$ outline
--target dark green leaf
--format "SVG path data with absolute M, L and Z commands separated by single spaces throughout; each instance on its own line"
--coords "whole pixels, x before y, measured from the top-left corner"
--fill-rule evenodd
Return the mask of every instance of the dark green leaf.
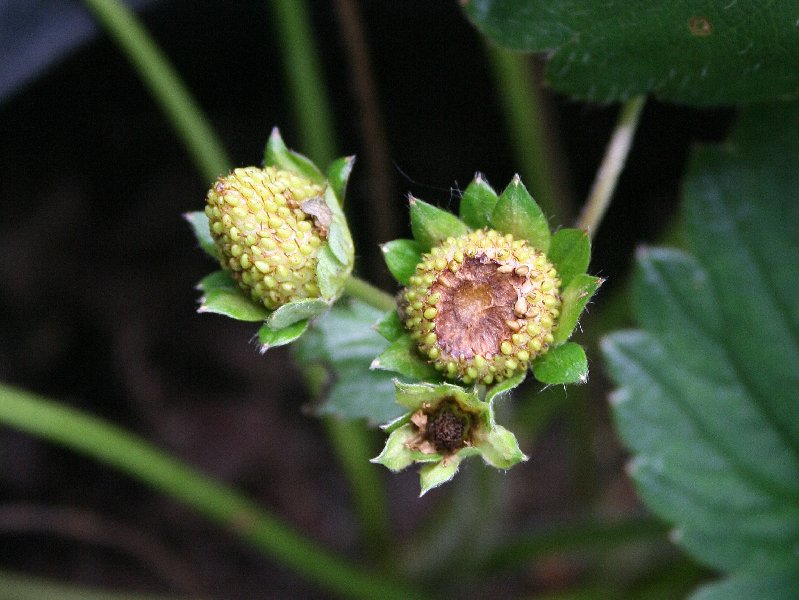
M 510 233 L 517 239 L 527 239 L 532 246 L 546 253 L 549 248 L 551 235 L 547 220 L 540 208 L 525 187 L 517 174 L 499 197 L 490 219 L 492 227 L 504 233 Z
M 546 79 L 557 90 L 591 101 L 612 102 L 650 93 L 669 101 L 700 104 L 733 104 L 797 96 L 799 92 L 799 45 L 796 41 L 799 4 L 796 0 L 777 2 L 708 2 L 701 0 L 666 2 L 659 0 L 608 3 L 603 0 L 588 0 L 578 3 L 562 0 L 469 0 L 464 4 L 467 14 L 480 30 L 496 43 L 512 49 L 551 53 Z
M 394 341 L 406 332 L 405 331 L 398 312 L 396 310 L 392 310 L 385 315 L 377 324 L 375 328 L 380 335 L 390 342 Z
M 371 368 L 394 372 L 413 380 L 424 381 L 441 381 L 441 375 L 416 352 L 416 344 L 408 334 L 404 334 L 391 343 L 371 364 Z
M 689 600 L 753 600 L 757 599 L 772 600 L 794 600 L 799 590 L 799 569 L 790 569 L 774 573 L 748 573 L 732 577 L 720 583 L 709 584 L 701 587 L 691 596 Z
M 332 162 L 327 171 L 327 178 L 330 185 L 338 200 L 339 206 L 343 207 L 345 200 L 347 184 L 355 162 L 355 156 L 348 156 L 339 158 Z
M 273 329 L 267 324 L 262 325 L 258 332 L 258 338 L 260 345 L 260 351 L 263 355 L 270 347 L 276 347 L 288 344 L 296 340 L 308 329 L 309 320 L 302 320 L 282 329 Z
M 304 369 L 315 364 L 315 377 L 320 365 L 327 370 L 329 386 L 324 396 L 324 402 L 317 408 L 320 414 L 332 414 L 348 420 L 366 418 L 373 424 L 387 422 L 403 414 L 404 410 L 395 403 L 393 374 L 382 371 L 369 371 L 371 361 L 386 348 L 387 342 L 376 333 L 373 326 L 382 316 L 381 312 L 361 302 L 352 300 L 339 302 L 328 312 L 316 320 L 294 346 L 299 360 Z
M 284 329 L 300 321 L 311 319 L 318 316 L 324 312 L 329 308 L 329 304 L 320 298 L 297 300 L 283 305 L 277 308 L 268 318 L 266 323 L 271 329 L 278 330 Z
M 326 181 L 324 176 L 317 166 L 307 157 L 299 153 L 288 149 L 283 140 L 277 127 L 274 127 L 271 133 L 265 148 L 264 159 L 264 166 L 272 166 L 281 169 L 295 172 L 302 176 L 319 185 L 325 185 Z
M 198 310 L 201 313 L 214 313 L 224 315 L 239 320 L 253 322 L 266 320 L 270 313 L 263 305 L 255 303 L 234 283 L 227 271 L 217 271 L 205 277 L 197 286 L 203 293 Z
M 586 383 L 588 375 L 587 359 L 583 348 L 579 345 L 572 342 L 568 342 L 562 345 L 553 347 L 545 354 L 534 361 L 532 367 L 536 380 L 546 384 L 563 384 Z
M 799 106 L 783 104 L 744 112 L 731 140 L 722 146 L 704 148 L 695 153 L 684 189 L 686 238 L 696 257 L 674 250 L 642 250 L 638 256 L 635 309 L 644 331 L 619 332 L 602 343 L 611 375 L 620 387 L 613 396 L 614 414 L 620 433 L 635 456 L 631 471 L 641 495 L 653 511 L 677 526 L 676 540 L 696 558 L 713 567 L 742 574 L 699 592 L 696 598 L 793 598 L 799 566 L 799 404 L 795 403 L 799 379 L 799 279 L 796 275 L 799 207 L 795 199 L 799 183 Z M 771 577 L 780 568 L 793 575 Z
M 496 204 L 498 198 L 496 193 L 487 181 L 484 179 L 482 174 L 478 172 L 471 183 L 466 188 L 461 199 L 459 212 L 461 220 L 474 229 L 478 229 L 490 226 L 490 218 Z
M 398 282 L 405 286 L 409 284 L 410 277 L 414 274 L 416 267 L 421 261 L 422 252 L 421 245 L 415 240 L 398 239 L 386 243 L 381 246 L 386 264 L 390 272 Z
M 551 242 L 547 255 L 555 267 L 561 280 L 561 285 L 565 288 L 575 276 L 586 272 L 590 261 L 591 253 L 591 244 L 590 239 L 586 231 L 578 229 L 560 229 L 552 235 Z
M 410 197 L 410 212 L 411 226 L 414 238 L 420 244 L 422 251 L 428 251 L 434 246 L 439 244 L 449 237 L 458 237 L 466 234 L 469 230 L 467 225 L 453 214 L 433 206 L 416 198 Z
M 188 221 L 202 249 L 213 258 L 218 260 L 219 256 L 218 251 L 211 236 L 208 218 L 204 212 L 200 211 L 184 213 L 184 218 Z
M 554 333 L 555 344 L 563 343 L 572 335 L 580 316 L 588 302 L 603 282 L 602 279 L 585 274 L 580 274 L 573 278 L 569 284 L 561 291 L 562 306 L 557 328 Z

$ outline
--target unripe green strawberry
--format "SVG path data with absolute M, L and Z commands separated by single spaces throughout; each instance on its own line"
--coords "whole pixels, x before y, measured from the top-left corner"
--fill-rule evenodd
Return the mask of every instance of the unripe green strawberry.
M 234 281 L 257 302 L 272 310 L 292 301 L 321 296 L 316 275 L 317 255 L 326 237 L 329 223 L 320 212 L 326 209 L 322 200 L 324 189 L 293 172 L 269 167 L 263 168 L 248 167 L 235 169 L 231 174 L 219 178 L 208 192 L 205 211 L 210 223 L 210 230 L 219 253 L 221 266 L 231 272 Z
M 553 342 L 561 306 L 560 283 L 556 270 L 543 253 L 522 240 L 514 240 L 513 235 L 483 229 L 455 238 L 450 238 L 424 254 L 400 299 L 404 322 L 422 355 L 447 377 L 469 383 L 478 382 L 490 385 L 527 369 L 530 361 L 546 352 Z

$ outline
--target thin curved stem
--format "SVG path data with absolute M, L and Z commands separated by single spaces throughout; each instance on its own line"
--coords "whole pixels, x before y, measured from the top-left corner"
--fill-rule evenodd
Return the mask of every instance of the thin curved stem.
M 84 0 L 86 5 L 104 26 L 133 65 L 187 148 L 199 170 L 209 182 L 229 169 L 230 161 L 221 143 L 199 107 L 165 56 L 131 10 L 119 0 Z
M 229 528 L 253 546 L 331 591 L 344 597 L 370 599 L 419 597 L 419 591 L 410 589 L 386 576 L 357 567 L 327 551 L 314 542 L 302 536 L 244 496 L 179 461 L 146 441 L 96 417 L 18 389 L 0 384 L 0 422 L 30 434 L 67 447 L 120 470 L 149 486 L 189 506 L 209 519 Z
M 646 98 L 640 95 L 629 100 L 622 106 L 615 128 L 585 205 L 577 222 L 577 227 L 588 231 L 589 236 L 593 237 L 600 224 L 609 205 L 619 177 L 628 156 Z

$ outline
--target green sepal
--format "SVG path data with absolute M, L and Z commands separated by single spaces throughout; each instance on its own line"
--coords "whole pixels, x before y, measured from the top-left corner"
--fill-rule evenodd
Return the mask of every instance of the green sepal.
M 390 310 L 375 326 L 375 330 L 383 337 L 390 342 L 393 342 L 405 333 L 401 318 L 397 310 Z
M 549 250 L 551 235 L 548 222 L 541 209 L 529 193 L 517 174 L 499 197 L 490 219 L 491 227 L 503 233 L 510 233 L 517 239 L 525 239 L 535 248 L 545 253 Z
M 520 462 L 524 461 L 528 458 L 521 450 L 514 434 L 505 428 L 499 425 L 493 425 L 490 432 L 484 439 L 477 441 L 475 446 L 486 463 L 493 467 L 500 469 L 508 469 Z
M 475 393 L 466 391 L 460 386 L 444 382 L 438 384 L 426 383 L 406 383 L 395 380 L 395 398 L 397 403 L 413 413 L 425 406 L 435 407 L 446 398 L 454 399 L 464 411 L 485 415 L 489 412 L 488 405 L 480 401 Z
M 203 313 L 212 313 L 224 315 L 237 320 L 252 322 L 263 321 L 269 317 L 269 311 L 263 306 L 252 301 L 235 283 L 228 272 L 220 270 L 212 273 L 201 280 L 197 287 L 203 294 L 200 300 L 200 305 L 196 312 Z
M 417 435 L 412 424 L 406 423 L 395 429 L 391 432 L 381 453 L 376 457 L 369 461 L 373 463 L 381 464 L 394 472 L 401 471 L 415 462 L 413 454 L 407 447 L 407 443 Z
M 304 320 L 311 319 L 318 316 L 329 309 L 329 304 L 323 300 L 316 298 L 297 300 L 278 307 L 266 320 L 266 325 L 273 330 L 279 330 L 284 329 Z
M 568 342 L 562 345 L 551 348 L 548 352 L 535 360 L 532 365 L 534 375 L 538 381 L 547 384 L 563 384 L 586 383 L 588 376 L 588 365 L 584 349 L 579 344 Z
M 468 185 L 462 196 L 460 204 L 459 212 L 461 220 L 474 229 L 478 229 L 490 226 L 490 219 L 497 202 L 498 197 L 495 191 L 483 177 L 482 173 L 477 172 L 474 177 L 473 181 Z
M 274 166 L 276 168 L 294 172 L 319 185 L 325 185 L 326 182 L 325 177 L 316 165 L 306 156 L 288 149 L 283 140 L 277 127 L 273 127 L 265 148 L 264 157 L 264 166 Z
M 320 250 L 317 256 L 316 274 L 321 296 L 329 302 L 334 301 L 339 295 L 350 272 L 337 260 L 329 246 L 325 245 Z
M 590 261 L 591 251 L 591 243 L 588 234 L 585 230 L 567 228 L 556 231 L 552 236 L 547 256 L 550 261 L 555 267 L 561 280 L 561 287 L 565 288 L 574 277 L 586 272 Z
M 431 464 L 424 465 L 419 471 L 421 488 L 420 497 L 424 495 L 430 490 L 443 484 L 451 480 L 456 474 L 462 461 L 467 455 L 467 451 L 472 449 L 463 449 L 456 454 L 445 459 Z M 469 452 L 470 455 L 475 452 Z
M 410 196 L 410 214 L 412 234 L 421 247 L 422 251 L 428 251 L 434 246 L 438 245 L 449 237 L 459 237 L 469 232 L 469 227 L 462 221 L 450 212 L 443 210 L 416 198 Z
M 287 327 L 280 329 L 273 329 L 267 324 L 262 325 L 258 332 L 258 340 L 260 344 L 259 350 L 261 354 L 265 353 L 269 348 L 286 345 L 298 339 L 307 329 L 309 324 L 309 320 L 301 320 Z
M 485 394 L 484 401 L 489 404 L 491 404 L 496 400 L 500 399 L 503 394 L 506 394 L 521 384 L 525 379 L 527 374 L 527 370 L 523 370 L 504 380 L 488 388 Z
M 570 282 L 561 292 L 562 306 L 557 328 L 553 333 L 555 345 L 559 345 L 569 339 L 573 332 L 580 316 L 589 301 L 604 281 L 603 279 L 585 274 L 580 274 L 572 278 Z
M 330 209 L 332 213 L 332 221 L 329 228 L 328 239 L 328 245 L 331 249 L 335 257 L 346 267 L 351 270 L 354 260 L 354 246 L 345 217 L 337 198 L 332 188 L 328 186 L 325 191 L 324 198 L 327 205 Z
M 195 236 L 200 246 L 208 255 L 219 261 L 219 255 L 218 250 L 211 235 L 209 221 L 207 216 L 203 211 L 185 212 L 183 216 L 190 225 Z
M 327 179 L 329 184 L 336 196 L 340 207 L 344 207 L 347 184 L 355 162 L 355 156 L 346 156 L 334 160 L 329 166 L 327 172 Z
M 416 344 L 409 334 L 404 334 L 392 342 L 371 364 L 369 368 L 396 372 L 402 376 L 417 380 L 432 380 L 437 381 L 441 379 L 441 375 L 428 363 L 421 358 L 415 350 Z
M 381 249 L 383 253 L 386 264 L 393 277 L 401 284 L 405 286 L 409 285 L 409 279 L 414 274 L 417 265 L 421 262 L 422 250 L 421 244 L 414 240 L 402 239 L 397 239 L 381 245 Z

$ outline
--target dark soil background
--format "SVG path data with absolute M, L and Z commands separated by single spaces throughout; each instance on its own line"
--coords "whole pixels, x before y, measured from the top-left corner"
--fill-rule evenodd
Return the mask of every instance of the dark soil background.
M 119 423 L 250 496 L 307 535 L 358 560 L 368 560 L 360 546 L 350 498 L 319 421 L 304 408 L 311 399 L 285 348 L 260 356 L 251 340 L 254 326 L 196 312 L 196 282 L 215 267 L 198 249 L 181 213 L 201 209 L 208 182 L 199 176 L 173 131 L 115 45 L 100 34 L 0 104 L 0 379 Z M 325 598 L 323 592 L 172 501 L 94 461 L 0 427 L 0 568 L 82 584 L 134 591 L 199 595 L 209 598 Z M 384 211 L 393 237 L 407 234 L 406 192 L 451 208 L 477 169 L 501 189 L 517 169 L 480 37 L 462 16 L 455 1 L 360 1 L 389 146 L 393 195 L 390 206 L 375 206 L 362 158 L 354 173 L 348 197 L 362 275 L 391 289 L 377 249 L 371 214 Z M 300 150 L 273 28 L 264 2 L 171 1 L 153 3 L 141 16 L 211 118 L 237 165 L 258 164 L 271 126 L 278 124 L 288 144 Z M 523 430 L 519 434 L 530 461 L 499 477 L 502 526 L 512 533 L 527 525 L 549 525 L 598 515 L 611 517 L 642 512 L 622 471 L 625 459 L 608 422 L 601 366 L 593 353 L 589 428 L 584 434 L 593 486 L 589 494 L 574 476 L 572 431 L 558 418 L 533 443 Z M 676 216 L 680 176 L 692 143 L 722 138 L 732 115 L 663 105 L 648 103 L 633 153 L 612 207 L 596 240 L 592 272 L 610 278 L 593 310 L 622 289 L 635 245 L 657 241 Z M 549 93 L 553 129 L 562 144 L 568 181 L 574 198 L 585 198 L 617 113 L 615 107 L 589 106 Z M 370 150 L 358 134 L 359 113 L 332 1 L 309 2 L 335 116 L 340 154 L 367 155 Z M 483 467 L 476 463 L 465 468 L 464 482 L 419 499 L 415 472 L 385 477 L 391 493 L 391 517 L 406 555 L 413 556 L 413 532 L 458 493 L 468 493 L 468 479 Z M 496 597 L 558 589 L 597 574 L 598 564 L 573 563 L 554 557 L 471 590 L 472 597 Z M 528 388 L 524 401 L 536 402 L 536 391 Z

